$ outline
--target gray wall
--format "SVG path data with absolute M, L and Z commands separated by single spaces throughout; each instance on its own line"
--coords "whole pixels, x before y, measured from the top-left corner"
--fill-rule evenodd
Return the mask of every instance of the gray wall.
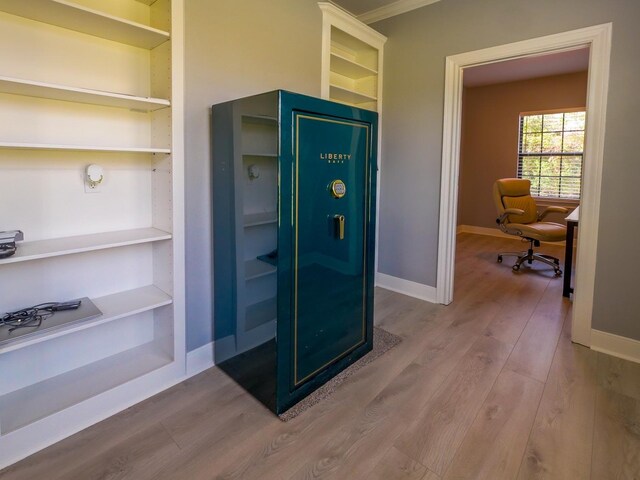
M 186 0 L 185 15 L 186 46 L 185 53 L 186 227 L 187 351 L 193 350 L 212 341 L 212 244 L 210 154 L 210 106 L 216 103 L 281 88 L 304 94 L 320 96 L 322 15 L 315 0 Z
M 492 194 L 493 185 L 496 179 L 517 176 L 517 168 L 519 132 L 519 117 L 522 112 L 529 112 L 562 109 L 584 108 L 586 104 L 587 71 L 484 86 L 464 88 L 463 104 L 458 209 L 458 224 L 497 229 L 496 220 L 497 213 Z M 537 201 L 541 210 L 547 203 L 573 208 L 575 203 L 558 200 Z M 563 222 L 566 214 L 555 214 L 548 215 L 546 221 Z
M 640 2 L 636 0 L 535 0 L 444 0 L 431 5 L 372 25 L 389 38 L 385 48 L 383 136 L 379 267 L 381 272 L 435 287 L 436 273 L 444 82 L 444 64 L 446 56 L 613 21 L 613 38 L 597 263 L 593 328 L 640 340 L 640 297 L 637 293 L 636 279 L 640 271 L 639 256 L 634 254 L 640 233 L 640 217 L 635 210 L 640 167 L 637 151 L 637 117 L 640 112 L 640 97 L 636 93 L 640 76 L 640 56 L 637 52 L 640 44 Z

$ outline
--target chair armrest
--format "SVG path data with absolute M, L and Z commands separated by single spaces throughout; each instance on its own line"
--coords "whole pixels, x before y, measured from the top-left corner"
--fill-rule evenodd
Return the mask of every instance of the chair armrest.
M 516 208 L 509 208 L 505 209 L 503 214 L 496 220 L 496 223 L 500 224 L 504 224 L 506 221 L 508 216 L 511 215 L 522 215 L 526 212 L 524 210 Z
M 553 213 L 559 213 L 566 214 L 570 211 L 567 208 L 558 206 L 547 206 L 538 216 L 538 221 L 542 221 L 548 214 Z

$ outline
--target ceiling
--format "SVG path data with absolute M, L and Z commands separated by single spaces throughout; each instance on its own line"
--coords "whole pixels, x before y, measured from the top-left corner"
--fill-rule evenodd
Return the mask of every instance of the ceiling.
M 585 47 L 579 49 L 549 54 L 540 55 L 494 63 L 465 69 L 463 77 L 465 87 L 471 87 L 502 83 L 534 78 L 572 73 L 588 70 L 589 58 L 589 49 Z M 365 23 L 371 23 L 440 1 L 441 0 L 329 0 L 335 4 L 351 13 Z
M 572 73 L 588 70 L 589 60 L 589 47 L 543 55 L 533 56 L 517 59 L 504 61 L 465 69 L 463 73 L 464 87 L 472 87 L 503 83 L 534 78 Z
M 332 2 L 347 10 L 356 16 L 358 16 L 381 7 L 387 6 L 396 2 L 398 0 L 332 0 Z
M 439 0 L 329 0 L 333 3 L 348 11 L 363 22 L 368 24 L 378 21 L 438 2 Z

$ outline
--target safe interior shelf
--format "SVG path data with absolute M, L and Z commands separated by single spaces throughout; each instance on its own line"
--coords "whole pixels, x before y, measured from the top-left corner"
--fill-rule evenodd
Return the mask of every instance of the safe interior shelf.
M 97 308 L 102 312 L 100 316 L 86 320 L 81 320 L 62 325 L 52 329 L 42 330 L 41 333 L 17 338 L 13 341 L 0 346 L 0 354 L 6 353 L 30 346 L 59 337 L 107 323 L 126 317 L 152 310 L 172 303 L 172 298 L 160 289 L 152 285 L 142 287 L 92 299 Z
M 15 391 L 0 396 L 0 433 L 6 434 L 126 383 L 171 363 L 173 359 L 165 353 L 155 343 L 151 342 L 92 363 Z
M 35 143 L 5 142 L 0 142 L 0 148 L 10 149 L 45 150 L 81 151 L 106 152 L 127 153 L 156 154 L 167 154 L 171 153 L 171 149 L 165 148 L 139 147 L 119 147 L 103 146 L 81 145 L 69 145 L 57 144 Z
M 277 120 L 275 117 L 264 115 L 243 115 L 242 118 L 245 123 L 263 124 L 275 126 L 277 125 Z
M 356 105 L 369 102 L 375 102 L 378 98 L 366 94 L 335 85 L 330 85 L 330 94 L 331 98 L 339 101 Z
M 247 227 L 257 226 L 269 224 L 273 223 L 277 223 L 277 212 L 273 211 L 274 212 L 268 212 L 253 214 L 249 214 L 244 216 L 244 226 Z
M 271 321 L 277 320 L 277 299 L 274 297 L 258 303 L 247 306 L 246 313 L 245 329 L 248 331 L 258 327 Z
M 148 112 L 168 107 L 171 105 L 168 100 L 148 97 L 143 97 L 61 85 L 0 76 L 0 93 L 6 93 L 34 97 L 113 107 L 123 108 Z
M 377 71 L 365 66 L 337 53 L 331 52 L 331 70 L 339 74 L 353 79 L 357 79 L 377 75 Z
M 157 29 L 64 0 L 0 0 L 0 10 L 8 13 L 79 32 L 137 47 L 151 49 L 168 40 L 170 36 L 168 32 Z
M 58 238 L 44 240 L 20 242 L 16 252 L 13 256 L 0 260 L 0 265 L 80 253 L 152 242 L 172 239 L 171 233 L 153 228 L 141 228 L 128 230 Z
M 277 271 L 276 267 L 265 262 L 256 259 L 254 260 L 250 260 L 245 262 L 245 279 L 250 280 L 258 278 L 275 273 Z
M 261 152 L 246 152 L 248 153 L 243 153 L 243 156 L 248 157 L 264 157 L 275 158 L 279 155 L 277 153 Z

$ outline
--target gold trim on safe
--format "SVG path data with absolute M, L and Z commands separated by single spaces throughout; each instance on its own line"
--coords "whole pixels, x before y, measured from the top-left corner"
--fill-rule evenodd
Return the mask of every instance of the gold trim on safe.
M 301 118 L 312 120 L 346 125 L 366 129 L 365 184 L 365 198 L 368 198 L 369 190 L 370 126 L 365 124 L 353 122 L 333 120 L 309 116 L 309 115 L 296 114 L 296 140 L 295 163 L 296 170 L 295 187 L 295 208 L 294 283 L 294 387 L 299 385 L 329 365 L 357 348 L 366 342 L 365 334 L 366 326 L 366 305 L 367 293 L 366 289 L 367 271 L 367 229 L 371 206 L 370 198 L 365 206 L 366 211 L 363 217 L 363 303 L 362 336 L 360 341 L 303 378 L 298 381 L 297 368 L 298 351 L 297 338 L 298 300 L 298 216 L 299 210 L 298 205 L 299 193 L 298 189 L 299 181 L 299 130 Z

